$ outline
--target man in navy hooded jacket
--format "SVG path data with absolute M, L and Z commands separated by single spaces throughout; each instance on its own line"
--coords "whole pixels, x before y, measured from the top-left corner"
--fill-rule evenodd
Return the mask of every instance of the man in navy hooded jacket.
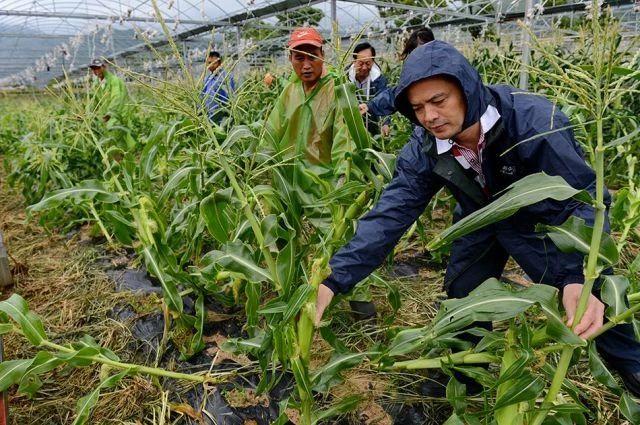
M 484 86 L 478 73 L 456 49 L 444 42 L 433 41 L 416 49 L 406 60 L 396 92 L 395 104 L 398 110 L 417 125 L 417 129 L 399 154 L 393 178 L 372 210 L 359 220 L 356 233 L 349 243 L 340 249 L 330 262 L 332 273 L 318 289 L 317 322 L 335 293 L 346 293 L 381 264 L 403 234 L 421 214 L 432 197 L 443 187 L 447 187 L 456 199 L 464 217 L 495 199 L 501 191 L 524 176 L 540 172 L 561 176 L 573 187 L 595 193 L 595 173 L 586 163 L 570 129 L 567 117 L 543 97 L 527 93 L 509 86 Z M 487 279 L 500 277 L 510 255 L 535 282 L 552 285 L 560 289 L 570 325 L 584 281 L 582 254 L 560 252 L 552 242 L 534 231 L 536 223 L 559 225 L 573 215 L 593 224 L 594 212 L 592 207 L 574 200 L 564 201 L 546 200 L 522 209 L 513 216 L 454 241 L 445 277 L 445 288 L 449 297 L 462 298 Z M 597 338 L 597 348 L 606 361 L 619 372 L 629 390 L 640 397 L 640 343 L 636 342 L 631 324 L 620 324 Z M 586 313 L 574 331 L 585 339 L 602 326 L 605 306 L 592 294 Z

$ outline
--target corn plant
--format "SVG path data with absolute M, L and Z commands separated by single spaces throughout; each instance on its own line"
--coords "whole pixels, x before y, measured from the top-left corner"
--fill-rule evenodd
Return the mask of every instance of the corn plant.
M 122 362 L 115 353 L 99 344 L 87 334 L 76 342 L 63 345 L 51 341 L 45 332 L 43 324 L 39 317 L 30 310 L 26 301 L 15 293 L 8 300 L 0 302 L 0 334 L 14 333 L 19 334 L 40 350 L 33 358 L 8 360 L 0 363 L 0 390 L 4 391 L 13 385 L 18 385 L 18 393 L 34 397 L 36 393 L 43 385 L 39 377 L 44 374 L 63 367 L 67 368 L 86 367 L 94 365 L 101 365 L 101 384 L 77 401 L 75 425 L 88 423 L 93 408 L 98 400 L 101 390 L 114 387 L 126 376 L 145 375 L 161 378 L 178 379 L 200 384 L 208 383 L 213 384 L 224 381 L 226 373 L 213 374 L 188 374 L 135 364 Z

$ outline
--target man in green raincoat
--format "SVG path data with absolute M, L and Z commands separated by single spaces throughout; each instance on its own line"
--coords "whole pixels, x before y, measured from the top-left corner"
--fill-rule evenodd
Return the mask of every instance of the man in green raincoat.
M 293 31 L 288 42 L 289 58 L 295 74 L 277 99 L 266 124 L 266 137 L 273 147 L 287 158 L 298 157 L 312 164 L 332 165 L 338 176 L 345 166 L 345 153 L 353 151 L 353 144 L 348 135 L 348 131 L 337 105 L 334 90 L 334 80 L 326 74 L 324 66 L 323 38 L 314 28 L 300 28 Z
M 339 177 L 345 174 L 347 169 L 347 154 L 354 151 L 355 145 L 349 136 L 348 130 L 336 100 L 334 79 L 327 75 L 324 65 L 323 38 L 315 28 L 298 28 L 292 32 L 288 44 L 289 56 L 294 72 L 292 78 L 276 101 L 266 123 L 265 130 L 265 139 L 282 159 L 289 160 L 295 158 L 290 177 L 295 188 L 299 188 L 299 196 L 304 197 L 305 188 L 299 187 L 296 177 L 299 167 L 310 166 L 319 166 L 331 169 L 334 177 Z M 366 287 L 362 288 L 351 296 L 350 305 L 357 317 L 367 319 L 376 316 L 375 308 Z
M 105 124 L 111 135 L 117 141 L 124 140 L 128 149 L 133 149 L 135 146 L 135 142 L 129 133 L 122 129 L 129 127 L 128 107 L 129 99 L 128 92 L 124 82 L 114 74 L 108 70 L 106 62 L 100 59 L 94 59 L 90 64 L 90 68 L 92 72 L 97 78 L 97 82 L 95 83 L 91 106 Z

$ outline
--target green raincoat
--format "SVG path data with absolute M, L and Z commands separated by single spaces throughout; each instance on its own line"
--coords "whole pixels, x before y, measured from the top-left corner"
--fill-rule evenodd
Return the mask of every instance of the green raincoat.
M 124 125 L 127 119 L 127 106 L 129 99 L 127 89 L 123 81 L 114 74 L 108 71 L 104 71 L 104 80 L 98 80 L 94 86 L 94 90 L 92 107 L 97 108 L 98 115 L 101 117 L 107 115 L 111 116 L 106 126 L 111 127 L 115 125 Z
M 302 82 L 294 75 L 276 101 L 266 123 L 265 135 L 267 140 L 277 152 L 281 152 L 284 158 L 300 157 L 312 164 L 332 165 L 338 175 L 346 169 L 345 153 L 354 151 L 354 145 L 349 136 L 346 125 L 336 102 L 334 80 L 329 76 L 322 77 L 310 94 L 305 94 Z
M 92 99 L 89 106 L 91 112 L 95 111 L 100 119 L 107 115 L 111 118 L 105 124 L 109 136 L 112 141 L 122 149 L 128 151 L 135 149 L 136 143 L 129 130 L 130 126 L 129 116 L 131 111 L 129 105 L 130 101 L 125 83 L 121 79 L 111 72 L 105 71 L 103 79 L 96 82 L 94 88 Z
M 333 179 L 345 173 L 347 166 L 345 154 L 355 151 L 355 144 L 350 136 L 341 111 L 337 105 L 334 80 L 331 76 L 324 76 L 309 94 L 305 94 L 302 82 L 294 73 L 291 81 L 287 84 L 276 101 L 265 125 L 265 138 L 269 144 L 287 160 L 297 156 L 303 161 L 296 161 L 298 165 L 321 165 L 333 167 Z M 297 179 L 295 170 L 289 177 L 296 181 L 293 186 L 293 191 L 303 202 L 307 191 L 313 191 L 313 182 L 304 182 L 304 178 Z M 353 301 L 372 301 L 368 285 L 359 285 L 347 299 Z M 304 213 L 313 215 L 313 211 L 307 209 Z M 281 182 L 274 182 L 274 187 L 280 187 Z M 296 171 L 300 167 L 293 167 Z M 295 208 L 290 204 L 288 208 Z

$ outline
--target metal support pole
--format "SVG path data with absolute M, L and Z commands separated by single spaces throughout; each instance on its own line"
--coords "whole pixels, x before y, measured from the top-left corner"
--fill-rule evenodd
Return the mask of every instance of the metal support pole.
M 3 391 L 0 395 L 0 425 L 8 425 L 8 400 L 7 391 Z M 0 362 L 4 362 L 4 349 L 2 336 L 0 334 Z
M 330 0 L 330 15 L 332 32 L 331 33 L 332 41 L 332 45 L 334 49 L 334 53 L 336 57 L 339 55 L 340 43 L 339 31 L 338 27 L 337 14 L 337 0 Z
M 0 289 L 4 292 L 5 288 L 12 284 L 12 277 L 9 265 L 9 260 L 7 251 L 4 245 L 2 231 L 0 231 Z M 6 425 L 8 422 L 8 403 L 7 392 L 3 391 L 0 395 L 0 425 Z M 1 334 L 0 337 L 0 362 L 4 361 L 3 342 Z
M 522 90 L 528 90 L 528 82 L 529 72 L 528 68 L 531 58 L 530 32 L 533 27 L 533 22 L 534 12 L 533 8 L 534 4 L 534 0 L 525 0 L 525 14 L 524 27 L 522 33 L 521 47 L 522 49 L 522 67 L 520 72 L 519 87 Z

